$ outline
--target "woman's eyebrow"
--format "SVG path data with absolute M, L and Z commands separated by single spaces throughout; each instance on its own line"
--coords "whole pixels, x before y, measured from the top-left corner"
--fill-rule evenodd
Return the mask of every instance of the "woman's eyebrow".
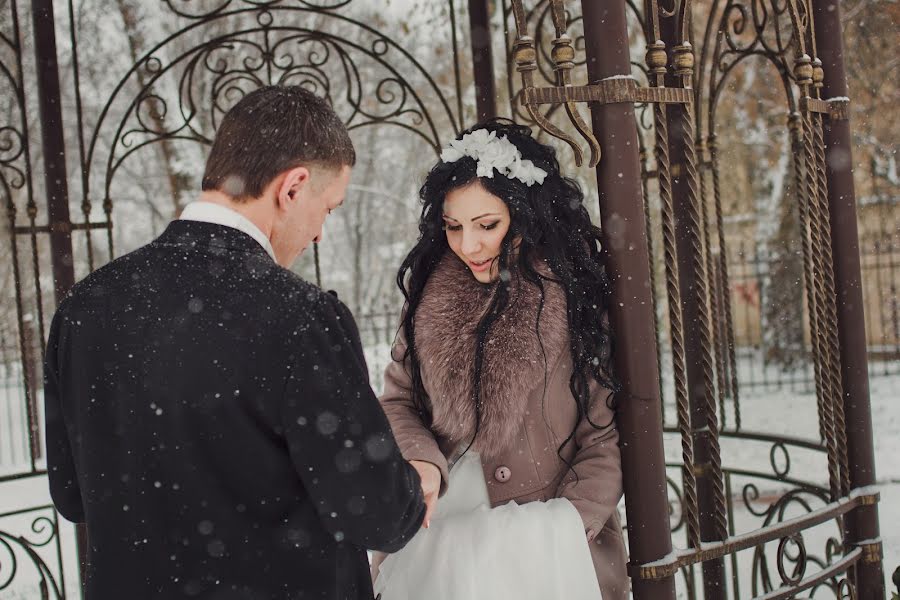
M 475 221 L 482 218 L 489 216 L 500 216 L 499 213 L 488 213 L 472 218 L 471 221 Z

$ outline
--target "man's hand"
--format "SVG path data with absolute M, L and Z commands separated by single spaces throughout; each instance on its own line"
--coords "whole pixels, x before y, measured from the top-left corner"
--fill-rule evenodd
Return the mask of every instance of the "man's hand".
M 436 505 L 440 489 L 441 479 L 441 473 L 437 466 L 429 462 L 413 460 L 409 463 L 416 469 L 420 476 L 424 498 L 426 505 L 426 513 L 423 526 L 427 529 L 430 525 L 430 519 Z

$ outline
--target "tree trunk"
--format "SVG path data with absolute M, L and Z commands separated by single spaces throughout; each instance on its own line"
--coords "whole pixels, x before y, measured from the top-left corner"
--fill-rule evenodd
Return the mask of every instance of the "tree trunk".
M 177 165 L 178 152 L 171 140 L 162 139 L 159 143 L 155 144 L 160 154 L 161 161 L 168 181 L 173 204 L 173 217 L 177 217 L 185 206 L 182 200 L 182 193 L 191 189 L 193 185 L 190 176 L 180 171 Z M 138 63 L 140 50 L 145 46 L 145 41 L 140 28 L 140 20 L 133 5 L 127 0 L 116 0 L 116 4 L 122 17 L 129 46 L 130 57 L 134 65 Z M 166 131 L 164 117 L 155 102 L 150 102 L 148 111 L 154 127 L 159 131 Z M 136 72 L 142 94 L 148 90 L 148 83 L 146 75 L 139 68 Z

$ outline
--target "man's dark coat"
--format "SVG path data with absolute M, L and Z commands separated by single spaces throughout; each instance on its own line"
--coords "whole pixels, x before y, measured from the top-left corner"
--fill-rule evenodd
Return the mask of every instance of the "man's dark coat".
M 78 284 L 60 306 L 51 326 L 44 371 L 49 481 L 54 503 L 65 518 L 88 524 L 87 600 L 202 598 L 230 599 L 358 599 L 372 596 L 365 548 L 390 552 L 400 549 L 418 530 L 425 514 L 418 475 L 402 458 L 369 382 L 358 331 L 350 312 L 337 299 L 276 264 L 254 239 L 238 230 L 202 222 L 176 221 L 154 242 L 105 266 Z

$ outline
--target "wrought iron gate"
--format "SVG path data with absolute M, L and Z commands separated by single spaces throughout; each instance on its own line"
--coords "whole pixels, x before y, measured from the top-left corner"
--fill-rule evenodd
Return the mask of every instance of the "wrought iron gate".
M 507 82 L 513 113 L 568 143 L 579 157 L 582 143 L 603 154 L 598 171 L 602 212 L 619 306 L 632 305 L 612 318 L 618 335 L 658 356 L 660 390 L 652 390 L 643 381 L 653 370 L 621 356 L 616 364 L 629 392 L 620 412 L 628 521 L 642 525 L 628 531 L 635 598 L 671 598 L 675 574 L 691 598 L 788 598 L 808 590 L 810 597 L 884 598 L 874 484 L 864 330 L 860 287 L 854 204 L 836 200 L 854 197 L 849 170 L 826 162 L 826 135 L 830 152 L 849 156 L 848 107 L 841 54 L 839 8 L 836 2 L 734 0 L 606 3 L 512 0 L 506 3 L 511 68 Z M 784 124 L 791 146 L 803 295 L 808 326 L 808 353 L 814 376 L 818 430 L 807 438 L 750 430 L 742 425 L 739 379 L 723 218 L 724 170 L 716 112 L 735 69 L 748 60 L 765 60 L 785 94 Z M 620 47 L 618 60 L 600 40 L 625 39 L 640 30 L 645 34 L 645 61 L 629 63 L 627 48 Z M 671 553 L 672 544 L 659 538 L 661 491 L 668 485 L 673 537 L 686 547 Z M 661 463 L 660 433 L 680 445 L 681 457 L 667 454 L 666 468 L 651 475 L 647 468 Z M 579 102 L 592 102 L 593 132 L 579 114 Z M 640 289 L 645 280 L 656 290 L 657 264 L 665 277 L 658 295 Z M 640 165 L 641 191 L 623 183 Z M 648 412 L 662 398 L 659 422 Z M 753 455 L 769 458 L 760 466 L 748 466 Z M 584 56 L 571 50 L 583 42 Z M 651 216 L 650 200 L 660 203 Z M 656 298 L 667 300 L 657 312 Z M 644 469 L 639 479 L 628 471 Z M 818 550 L 805 540 L 815 537 Z M 637 127 L 621 126 L 631 118 Z

